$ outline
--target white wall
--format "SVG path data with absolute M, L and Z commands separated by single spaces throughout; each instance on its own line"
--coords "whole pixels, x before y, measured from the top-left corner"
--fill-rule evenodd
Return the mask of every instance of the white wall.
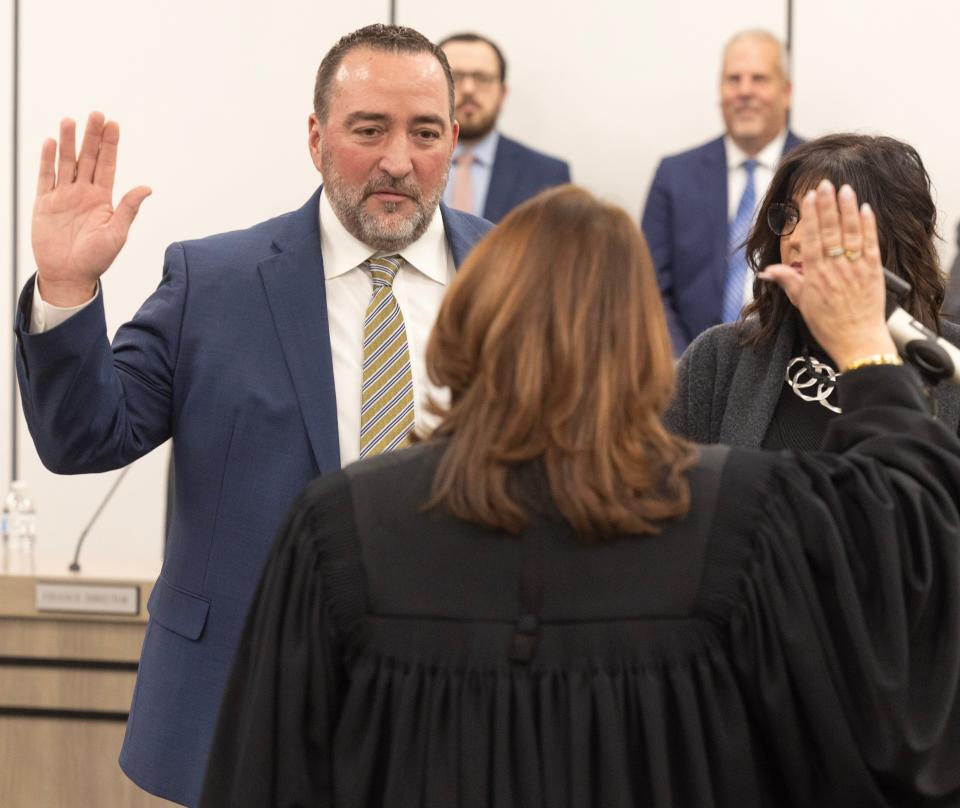
M 908 3 L 891 0 L 807 0 L 796 4 L 795 32 L 797 44 L 794 56 L 795 106 L 799 130 L 808 137 L 845 130 L 887 134 L 909 142 L 918 150 L 933 180 L 940 214 L 940 229 L 944 239 L 940 256 L 947 269 L 956 253 L 956 230 L 960 212 L 960 150 L 958 144 L 960 113 L 955 95 L 960 5 L 940 0 L 914 0 Z
M 118 192 L 143 182 L 154 187 L 123 253 L 104 280 L 110 331 L 131 316 L 159 280 L 163 250 L 167 242 L 243 226 L 299 205 L 319 181 L 306 153 L 305 136 L 315 70 L 324 52 L 342 34 L 369 22 L 387 20 L 388 0 L 359 0 L 348 5 L 302 0 L 173 0 L 152 4 L 141 0 L 21 0 L 21 281 L 30 273 L 29 222 L 37 155 L 43 138 L 56 134 L 61 115 L 83 119 L 91 108 L 101 109 L 122 123 Z M 736 3 L 628 3 L 616 0 L 527 4 L 505 0 L 466 5 L 424 0 L 397 0 L 399 21 L 436 38 L 457 30 L 477 29 L 500 41 L 509 59 L 511 93 L 502 122 L 505 132 L 570 160 L 576 180 L 638 215 L 658 158 L 712 138 L 722 130 L 716 94 L 721 46 L 735 30 L 761 25 L 782 36 L 786 27 L 786 0 L 746 0 Z M 954 143 L 958 120 L 950 94 L 955 62 L 952 49 L 960 22 L 960 6 L 940 0 L 916 0 L 910 5 L 877 0 L 807 0 L 795 4 L 795 129 L 808 137 L 839 128 L 882 129 L 916 144 L 936 181 L 945 233 L 951 240 L 960 209 L 960 169 Z M 160 566 L 166 449 L 139 461 L 84 550 L 88 565 L 136 571 Z M 67 564 L 76 535 L 110 485 L 112 475 L 60 478 L 42 470 L 25 429 L 20 430 L 20 465 L 41 506 L 40 560 L 61 569 Z M 0 448 L 7 447 L 10 315 L 6 313 L 0 329 Z M 0 154 L 9 155 L 8 82 L 5 63 L 0 69 Z M 0 214 L 7 217 L 9 159 L 0 158 Z M 6 299 L 8 262 L 0 257 L 0 282 Z M 8 12 L 0 22 L 0 42 L 9 39 Z M 0 463 L 0 484 L 5 490 L 7 467 Z
M 720 54 L 724 43 L 735 31 L 750 27 L 763 27 L 782 37 L 786 30 L 785 2 L 746 0 L 736 3 L 677 2 L 629 3 L 618 0 L 557 0 L 548 4 L 498 0 L 472 4 L 442 4 L 432 0 L 398 0 L 398 22 L 412 26 L 436 40 L 454 32 L 468 30 L 482 32 L 498 43 L 507 57 L 509 94 L 501 120 L 503 131 L 535 147 L 570 160 L 574 179 L 638 216 L 659 158 L 711 139 L 723 131 L 718 101 Z

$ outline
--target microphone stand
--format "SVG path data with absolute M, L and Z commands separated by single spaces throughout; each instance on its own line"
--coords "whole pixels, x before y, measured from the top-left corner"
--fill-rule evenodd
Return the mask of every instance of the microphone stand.
M 88 533 L 96 522 L 100 515 L 131 468 L 132 464 L 124 467 L 114 481 L 112 485 L 103 499 L 100 503 L 87 525 L 83 529 L 79 537 L 72 562 L 69 566 L 69 570 L 74 573 L 80 572 L 79 555 L 84 541 Z

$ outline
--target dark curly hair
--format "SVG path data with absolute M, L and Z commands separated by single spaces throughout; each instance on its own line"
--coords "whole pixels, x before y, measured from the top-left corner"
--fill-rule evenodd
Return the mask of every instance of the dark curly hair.
M 791 202 L 828 178 L 838 189 L 845 182 L 853 188 L 860 203 L 868 203 L 875 211 L 882 260 L 886 268 L 911 284 L 912 291 L 902 305 L 915 318 L 940 334 L 939 314 L 945 292 L 945 276 L 941 269 L 936 249 L 936 207 L 932 198 L 930 178 L 919 155 L 913 147 L 894 138 L 847 133 L 828 135 L 796 147 L 784 157 L 760 206 L 756 221 L 746 242 L 747 261 L 755 272 L 781 261 L 780 240 L 767 226 L 767 212 L 772 204 Z M 757 279 L 754 283 L 754 299 L 742 312 L 740 324 L 752 315 L 758 315 L 758 328 L 741 329 L 742 344 L 756 346 L 772 342 L 792 305 L 780 286 Z

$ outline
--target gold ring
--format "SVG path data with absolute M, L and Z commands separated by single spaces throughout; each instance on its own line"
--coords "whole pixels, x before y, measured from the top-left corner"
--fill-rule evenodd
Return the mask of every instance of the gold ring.
M 826 255 L 831 258 L 837 258 L 843 256 L 845 253 L 844 248 L 840 246 L 830 247 L 826 252 Z
M 844 255 L 849 261 L 854 262 L 858 260 L 862 255 L 862 251 L 858 250 L 846 249 L 844 251 Z

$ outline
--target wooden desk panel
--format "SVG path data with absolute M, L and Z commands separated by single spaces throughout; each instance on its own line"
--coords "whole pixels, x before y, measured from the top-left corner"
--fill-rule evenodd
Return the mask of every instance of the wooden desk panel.
M 86 712 L 128 713 L 136 675 L 135 671 L 115 670 L 92 670 L 88 668 L 66 668 L 22 665 L 10 666 L 0 660 L 0 707 L 57 710 L 74 710 Z
M 7 808 L 157 808 L 175 805 L 145 793 L 123 775 L 117 761 L 124 734 L 124 724 L 119 722 L 73 721 L 60 719 L 3 717 L 0 721 L 0 803 Z
M 104 621 L 78 620 L 74 616 L 48 615 L 41 617 L 6 617 L 0 610 L 0 657 L 30 657 L 52 659 L 73 659 L 125 661 L 135 665 L 139 658 L 145 627 L 144 623 L 116 623 Z
M 146 794 L 124 776 L 117 762 L 132 694 L 147 615 L 146 604 L 152 586 L 150 582 L 79 576 L 28 576 L 0 575 L 0 762 L 0 806 L 15 808 L 156 808 L 173 804 Z M 139 613 L 133 616 L 102 615 L 36 611 L 36 585 L 38 581 L 134 586 L 139 587 Z

